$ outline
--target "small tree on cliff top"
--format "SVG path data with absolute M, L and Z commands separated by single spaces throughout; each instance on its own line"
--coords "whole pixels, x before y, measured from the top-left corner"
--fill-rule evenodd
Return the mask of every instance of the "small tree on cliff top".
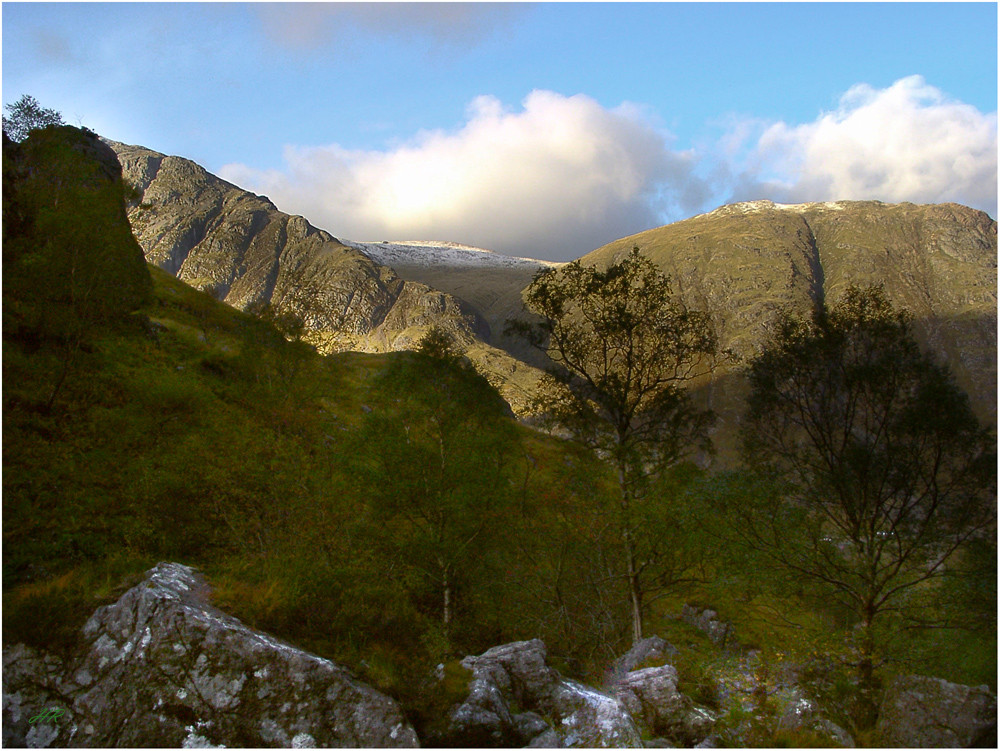
M 650 480 L 698 448 L 708 448 L 707 430 L 712 420 L 711 411 L 696 409 L 683 387 L 687 382 L 711 371 L 716 342 L 708 314 L 689 310 L 672 291 L 669 279 L 635 247 L 630 255 L 603 270 L 577 263 L 538 274 L 526 292 L 525 307 L 542 318 L 540 323 L 511 322 L 507 327 L 546 352 L 554 363 L 542 385 L 539 403 L 552 420 L 615 467 L 618 481 L 618 517 L 634 642 L 642 638 L 642 618 L 648 592 L 657 587 L 655 545 L 643 545 L 643 505 L 649 503 Z
M 52 125 L 63 125 L 63 120 L 61 114 L 53 109 L 42 108 L 38 102 L 31 95 L 23 95 L 16 103 L 3 106 L 7 113 L 2 119 L 3 132 L 13 141 L 20 142 L 26 138 L 32 130 Z

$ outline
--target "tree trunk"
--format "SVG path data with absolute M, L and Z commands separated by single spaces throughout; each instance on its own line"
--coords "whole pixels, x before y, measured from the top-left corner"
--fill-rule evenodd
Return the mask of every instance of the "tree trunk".
M 626 577 L 629 594 L 633 645 L 639 642 L 643 638 L 642 631 L 642 591 L 637 564 L 634 539 L 630 511 L 631 499 L 628 488 L 627 469 L 623 460 L 618 462 L 618 475 L 621 497 L 620 501 L 622 534 L 626 563 Z
M 858 664 L 859 694 L 855 704 L 854 719 L 858 729 L 863 730 L 869 729 L 875 726 L 878 717 L 877 682 L 874 674 L 875 658 L 873 623 L 875 614 L 869 606 L 865 612 L 861 627 L 860 659 Z
M 633 543 L 629 534 L 626 545 L 627 565 L 627 570 L 630 598 L 633 646 L 643 639 L 642 624 L 642 591 L 636 566 Z
M 443 573 L 443 608 L 442 621 L 445 628 L 449 626 L 451 619 L 451 603 L 452 595 L 450 579 L 446 569 Z

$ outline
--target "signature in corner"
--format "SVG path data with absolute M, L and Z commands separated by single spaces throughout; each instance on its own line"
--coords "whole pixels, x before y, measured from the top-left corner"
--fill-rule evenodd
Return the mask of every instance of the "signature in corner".
M 49 708 L 29 719 L 29 723 L 33 723 L 54 720 L 66 713 L 66 710 L 61 708 Z

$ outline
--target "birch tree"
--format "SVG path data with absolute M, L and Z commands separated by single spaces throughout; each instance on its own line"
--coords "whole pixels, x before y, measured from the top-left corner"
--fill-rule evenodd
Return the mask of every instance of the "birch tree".
M 447 635 L 455 622 L 461 591 L 473 583 L 484 559 L 482 553 L 501 532 L 503 513 L 511 494 L 508 476 L 516 439 L 506 405 L 491 385 L 462 358 L 447 335 L 435 328 L 421 343 L 418 353 L 402 355 L 374 385 L 380 401 L 366 417 L 363 465 L 370 508 L 381 541 L 414 592 L 427 584 L 437 593 L 436 616 Z
M 751 389 L 744 429 L 746 462 L 775 481 L 779 491 L 736 509 L 738 532 L 776 565 L 811 585 L 815 592 L 853 615 L 860 695 L 857 717 L 860 727 L 873 725 L 881 638 L 879 626 L 891 613 L 904 621 L 918 616 L 918 596 L 926 591 L 966 545 L 984 535 L 995 515 L 996 459 L 995 438 L 979 425 L 967 398 L 944 367 L 922 352 L 910 333 L 908 315 L 893 309 L 881 286 L 851 287 L 833 310 L 821 309 L 811 322 L 786 315 L 769 346 L 748 369 Z
M 618 488 L 617 517 L 633 642 L 642 639 L 643 617 L 650 593 L 661 587 L 664 559 L 653 541 L 645 538 L 649 513 L 669 514 L 669 500 L 654 499 L 649 492 L 652 481 L 697 450 L 709 450 L 707 431 L 714 417 L 710 411 L 696 407 L 685 386 L 712 371 L 717 343 L 708 313 L 689 309 L 672 289 L 670 279 L 636 248 L 627 257 L 603 270 L 577 262 L 538 274 L 525 293 L 525 308 L 540 318 L 538 323 L 510 322 L 508 331 L 518 333 L 547 353 L 552 362 L 541 388 L 538 405 L 551 422 L 615 467 Z

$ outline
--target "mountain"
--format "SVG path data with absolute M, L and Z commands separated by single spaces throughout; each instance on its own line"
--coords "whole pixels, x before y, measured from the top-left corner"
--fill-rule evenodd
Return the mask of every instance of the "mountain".
M 538 371 L 490 344 L 490 332 L 497 327 L 498 315 L 484 316 L 464 300 L 412 277 L 406 277 L 302 218 L 280 212 L 267 198 L 247 192 L 213 175 L 190 160 L 161 154 L 142 147 L 108 141 L 120 160 L 124 177 L 142 196 L 129 207 L 129 221 L 148 261 L 241 310 L 266 303 L 301 316 L 307 325 L 310 340 L 325 352 L 348 350 L 375 352 L 411 349 L 433 325 L 451 333 L 477 367 L 492 380 L 515 409 L 523 410 Z
M 451 331 L 471 359 L 521 415 L 527 411 L 546 358 L 520 341 L 503 336 L 504 321 L 522 314 L 521 293 L 538 271 L 558 265 L 450 243 L 410 242 L 357 242 L 341 240 L 300 218 L 281 213 L 271 202 L 217 178 L 189 160 L 159 154 L 144 148 L 112 142 L 126 177 L 143 195 L 129 210 L 129 220 L 148 261 L 241 309 L 263 302 L 301 314 L 322 352 L 350 349 L 373 352 L 410 349 L 433 324 Z M 854 201 L 789 205 L 753 200 L 617 240 L 581 257 L 583 264 L 608 264 L 637 246 L 666 272 L 689 304 L 712 312 L 721 344 L 733 357 L 701 391 L 721 415 L 716 436 L 728 442 L 739 410 L 744 384 L 733 372 L 762 348 L 779 308 L 807 313 L 823 301 L 835 301 L 850 284 L 883 283 L 893 303 L 912 312 L 916 337 L 949 363 L 983 421 L 996 420 L 996 288 L 997 224 L 987 214 L 955 204 L 923 205 Z
M 893 305 L 910 310 L 918 341 L 949 363 L 960 385 L 969 393 L 978 415 L 988 424 L 996 421 L 997 335 L 997 223 L 985 213 L 955 204 L 930 205 L 886 204 L 875 201 L 848 201 L 784 205 L 762 200 L 725 206 L 715 211 L 617 240 L 582 257 L 581 263 L 604 265 L 616 261 L 637 246 L 672 277 L 675 287 L 690 304 L 712 313 L 722 347 L 730 349 L 739 364 L 754 355 L 766 339 L 778 309 L 790 308 L 807 315 L 818 303 L 837 301 L 849 284 L 883 283 Z M 721 368 L 711 400 L 721 414 L 720 435 L 733 425 L 734 400 L 742 393 L 741 379 L 728 378 L 734 367 Z

